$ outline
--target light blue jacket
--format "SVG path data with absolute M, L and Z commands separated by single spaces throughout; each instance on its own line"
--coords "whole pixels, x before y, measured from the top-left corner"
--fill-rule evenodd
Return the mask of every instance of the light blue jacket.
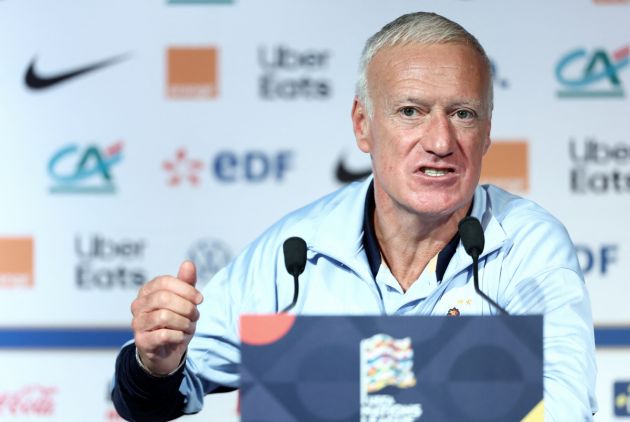
M 239 314 L 244 313 L 276 313 L 291 303 L 293 295 L 293 278 L 286 272 L 282 251 L 283 241 L 292 236 L 302 237 L 307 243 L 307 265 L 300 279 L 300 294 L 293 312 L 300 314 L 363 315 L 445 315 L 455 306 L 462 315 L 492 315 L 497 312 L 474 292 L 471 269 L 472 262 L 460 242 L 447 268 L 441 283 L 437 282 L 434 270 L 428 267 L 407 292 L 403 292 L 385 265 L 381 265 L 375 283 L 362 244 L 365 197 L 371 178 L 354 183 L 284 217 L 245 249 L 232 263 L 218 273 L 205 287 L 196 334 L 189 347 L 184 380 L 179 390 L 189 397 L 185 413 L 200 411 L 204 395 L 218 385 L 239 387 Z M 592 318 L 588 295 L 572 242 L 562 224 L 535 203 L 508 193 L 494 186 L 483 185 L 476 188 L 471 215 L 481 220 L 485 235 L 485 248 L 479 260 L 480 289 L 512 314 L 544 314 L 544 372 L 545 420 L 572 421 L 590 420 L 596 409 L 595 386 L 596 369 Z

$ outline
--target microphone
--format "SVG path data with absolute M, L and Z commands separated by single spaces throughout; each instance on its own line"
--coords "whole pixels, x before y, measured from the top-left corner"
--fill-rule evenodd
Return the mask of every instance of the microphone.
M 461 220 L 458 226 L 459 230 L 459 234 L 466 253 L 472 257 L 473 261 L 473 269 L 474 287 L 477 293 L 504 315 L 509 315 L 507 311 L 480 290 L 478 276 L 478 259 L 484 248 L 485 239 L 482 227 L 478 219 L 472 216 L 468 216 Z
M 286 271 L 294 277 L 294 296 L 291 304 L 281 311 L 283 313 L 287 312 L 293 308 L 297 302 L 299 288 L 298 277 L 304 270 L 306 263 L 306 243 L 301 237 L 293 237 L 286 239 L 283 245 L 283 249 Z

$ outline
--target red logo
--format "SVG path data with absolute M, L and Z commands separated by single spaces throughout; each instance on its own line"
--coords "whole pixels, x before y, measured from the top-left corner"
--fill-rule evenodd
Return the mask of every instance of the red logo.
M 198 174 L 203 168 L 203 161 L 188 158 L 187 152 L 184 148 L 180 148 L 176 152 L 174 161 L 166 160 L 163 163 L 163 168 L 170 174 L 167 183 L 171 186 L 178 186 L 185 181 L 187 181 L 193 186 L 197 186 L 200 182 Z
M 0 417 L 5 415 L 10 416 L 28 416 L 32 415 L 45 416 L 53 415 L 55 408 L 54 396 L 57 392 L 57 387 L 50 387 L 34 384 L 28 385 L 15 392 L 10 392 L 6 393 L 0 392 Z
M 113 407 L 106 411 L 105 420 L 110 421 L 124 421 L 124 420 L 116 411 Z

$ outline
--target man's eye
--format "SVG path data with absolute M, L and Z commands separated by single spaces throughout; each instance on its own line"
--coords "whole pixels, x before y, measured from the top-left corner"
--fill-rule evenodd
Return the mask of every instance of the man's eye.
M 417 111 L 412 107 L 404 107 L 401 109 L 401 113 L 405 116 L 408 117 L 412 117 L 416 115 L 417 113 Z
M 461 119 L 465 120 L 474 118 L 474 113 L 468 110 L 459 110 L 456 112 L 456 116 L 460 119 Z

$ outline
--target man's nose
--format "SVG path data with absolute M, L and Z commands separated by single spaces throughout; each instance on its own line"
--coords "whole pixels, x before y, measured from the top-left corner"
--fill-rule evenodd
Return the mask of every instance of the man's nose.
M 425 151 L 436 155 L 440 157 L 446 157 L 452 153 L 456 143 L 456 139 L 454 129 L 451 123 L 449 116 L 443 113 L 437 113 L 430 115 L 426 122 L 426 129 L 422 136 L 421 145 Z

